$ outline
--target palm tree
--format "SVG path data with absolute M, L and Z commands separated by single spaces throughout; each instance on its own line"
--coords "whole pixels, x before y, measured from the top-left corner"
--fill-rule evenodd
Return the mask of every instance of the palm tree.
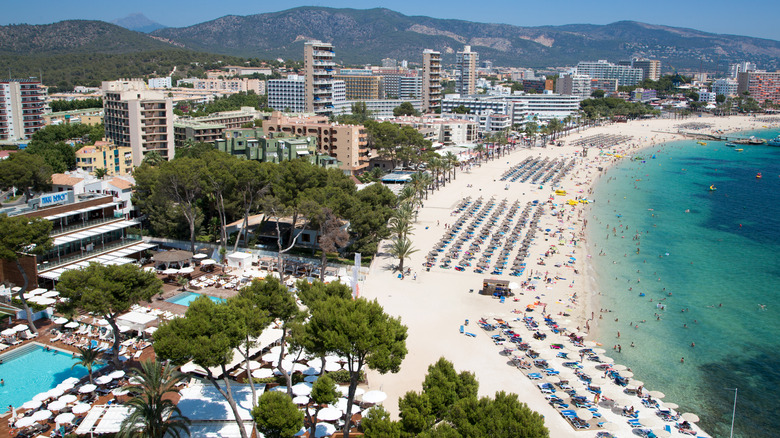
M 126 387 L 136 395 L 125 405 L 130 407 L 130 415 L 122 422 L 121 431 L 117 434 L 118 438 L 144 437 L 157 438 L 170 437 L 179 438 L 190 435 L 189 428 L 190 420 L 182 415 L 180 410 L 167 395 L 178 393 L 175 385 L 187 376 L 175 371 L 172 365 L 164 365 L 160 362 L 148 360 L 141 363 L 141 369 L 134 370 L 135 379 L 139 380 L 139 384 Z
M 397 238 L 393 239 L 390 246 L 389 245 L 388 251 L 391 255 L 399 259 L 399 271 L 403 272 L 404 266 L 404 260 L 410 256 L 413 253 L 418 251 L 418 249 L 413 248 L 411 240 L 404 236 L 405 237 Z
M 414 213 L 413 207 L 409 202 L 401 203 L 396 210 L 394 210 L 393 214 L 388 223 L 391 233 L 400 238 L 404 238 L 409 234 L 411 234 L 411 224 Z
M 474 150 L 477 154 L 477 161 L 480 162 L 481 162 L 482 156 L 482 154 L 485 149 L 484 145 L 481 143 L 480 143 L 475 146 Z
M 449 151 L 444 155 L 444 159 L 451 165 L 452 173 L 451 179 L 455 177 L 457 166 L 459 166 L 459 162 L 458 158 L 455 154 L 450 151 Z
M 90 346 L 88 347 L 78 347 L 78 354 L 72 358 L 77 361 L 72 367 L 72 369 L 79 365 L 87 368 L 89 376 L 90 383 L 93 383 L 93 366 L 100 362 L 99 357 L 100 359 L 101 351 Z

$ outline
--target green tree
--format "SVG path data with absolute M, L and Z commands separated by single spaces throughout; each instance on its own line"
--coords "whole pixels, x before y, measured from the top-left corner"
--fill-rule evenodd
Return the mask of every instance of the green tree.
M 453 113 L 458 114 L 466 114 L 470 113 L 470 112 L 469 108 L 465 107 L 464 105 L 460 105 L 452 110 Z
M 287 348 L 288 337 L 292 326 L 298 322 L 303 316 L 297 305 L 293 296 L 284 284 L 274 277 L 269 276 L 262 280 L 256 279 L 241 290 L 240 295 L 248 298 L 272 320 L 277 320 L 281 321 L 282 336 L 280 342 L 281 350 L 276 368 L 281 372 L 287 383 L 288 394 L 292 396 L 292 378 L 289 370 L 285 369 L 283 363 Z
M 418 116 L 419 112 L 414 107 L 411 102 L 403 102 L 397 107 L 393 109 L 393 114 L 395 117 L 404 116 Z
M 716 97 L 716 103 L 720 104 L 725 102 L 726 100 L 726 96 L 722 94 L 717 94 Z
M 51 186 L 51 181 L 52 169 L 45 161 L 43 157 L 22 151 L 10 155 L 6 160 L 0 161 L 0 188 L 7 189 L 15 188 L 23 191 L 25 198 L 26 203 L 33 197 L 34 193 L 49 190 Z
M 418 393 L 413 391 L 409 391 L 399 400 L 400 420 L 400 424 L 405 436 L 416 436 L 422 432 L 429 430 L 436 423 L 436 416 L 433 412 L 430 400 L 425 393 Z
M 154 349 L 159 359 L 171 361 L 175 365 L 179 366 L 191 361 L 207 371 L 206 378 L 228 402 L 237 424 L 242 438 L 248 438 L 241 419 L 231 387 L 231 380 L 226 367 L 232 360 L 235 348 L 239 347 L 245 338 L 245 329 L 242 317 L 234 312 L 233 307 L 224 303 L 218 304 L 203 295 L 191 303 L 183 317 L 174 319 L 162 324 L 154 334 Z M 212 369 L 219 369 L 219 376 L 215 376 Z M 220 375 L 224 387 L 219 384 Z
M 422 386 L 423 390 L 430 402 L 432 413 L 436 416 L 438 420 L 445 418 L 450 409 L 455 403 L 464 398 L 477 396 L 479 386 L 474 373 L 465 371 L 458 373 L 455 370 L 453 364 L 444 358 L 440 358 L 436 363 L 428 367 L 428 372 Z
M 415 252 L 419 251 L 418 249 L 414 248 L 411 240 L 404 236 L 399 238 L 394 238 L 389 245 L 387 249 L 389 254 L 399 259 L 399 264 L 398 268 L 400 272 L 403 272 L 405 259 L 409 258 L 409 256 Z
M 399 423 L 391 420 L 388 412 L 381 406 L 377 406 L 370 409 L 366 415 L 362 417 L 360 427 L 364 434 L 365 438 L 401 438 L 401 429 Z
M 90 383 L 94 383 L 93 378 L 93 372 L 94 366 L 100 362 L 101 351 L 90 346 L 88 347 L 77 347 L 78 353 L 72 358 L 77 361 L 72 365 L 71 370 L 77 366 L 82 366 L 87 369 Z
M 596 89 L 591 93 L 591 97 L 599 99 L 604 97 L 606 93 L 605 91 L 600 89 Z
M 177 405 L 170 399 L 169 395 L 178 394 L 176 385 L 187 377 L 186 375 L 176 372 L 173 366 L 169 364 L 165 365 L 158 361 L 142 361 L 140 369 L 133 369 L 131 373 L 137 383 L 125 388 L 134 395 L 125 405 L 130 408 L 130 415 L 123 420 L 120 431 L 117 435 L 118 438 L 159 438 L 170 437 L 179 438 L 190 435 L 189 426 L 191 422 L 187 417 L 183 416 Z
M 256 341 L 271 322 L 271 318 L 267 314 L 265 310 L 259 307 L 257 300 L 257 296 L 252 289 L 242 288 L 237 296 L 233 297 L 228 300 L 228 305 L 232 308 L 232 312 L 240 319 L 244 329 L 244 338 L 242 347 L 237 350 L 244 356 L 246 370 L 250 369 L 249 363 L 251 356 L 250 350 L 256 345 Z M 249 378 L 249 381 L 253 399 L 253 406 L 256 406 L 257 397 L 254 379 Z
M 332 378 L 326 374 L 319 377 L 314 383 L 310 397 L 313 402 L 311 406 L 307 405 L 305 411 L 307 419 L 310 425 L 310 431 L 309 436 L 316 436 L 315 434 L 318 414 L 321 408 L 327 405 L 332 405 L 336 403 L 341 395 L 336 386 Z M 313 409 L 313 413 L 310 411 Z
M 239 199 L 239 207 L 243 215 L 243 224 L 239 231 L 233 250 L 236 251 L 242 234 L 246 235 L 250 213 L 258 204 L 260 200 L 270 189 L 270 182 L 274 177 L 274 170 L 277 168 L 270 163 L 260 163 L 254 160 L 239 160 L 234 169 L 236 181 L 235 187 L 236 193 Z
M 194 158 L 187 157 L 166 162 L 160 166 L 157 190 L 180 209 L 189 226 L 191 252 L 195 252 L 195 238 L 197 221 L 200 215 L 196 203 L 203 192 L 202 176 L 205 171 L 203 162 Z
M 31 311 L 24 296 L 29 284 L 29 278 L 20 261 L 20 257 L 27 255 L 42 255 L 52 247 L 52 241 L 50 234 L 53 222 L 39 218 L 30 218 L 23 216 L 16 216 L 10 217 L 6 214 L 0 214 L 0 260 L 14 263 L 23 280 L 17 295 L 23 305 L 30 330 L 34 333 L 38 332 L 34 324 Z
M 345 230 L 341 219 L 336 216 L 330 208 L 325 207 L 321 211 L 317 219 L 319 226 L 319 244 L 321 252 L 320 271 L 320 281 L 324 281 L 325 273 L 327 262 L 327 254 L 334 252 L 348 243 L 349 239 L 349 233 Z
M 494 399 L 470 397 L 462 399 L 453 406 L 449 418 L 455 429 L 463 436 L 485 438 L 500 436 L 507 436 L 525 438 L 549 438 L 549 432 L 544 425 L 544 417 L 540 414 L 531 410 L 526 404 L 519 401 L 516 394 L 508 394 L 502 391 L 497 392 Z
M 118 316 L 129 311 L 131 307 L 141 301 L 148 301 L 162 289 L 162 283 L 157 277 L 155 273 L 142 270 L 139 266 L 130 264 L 124 265 L 101 265 L 97 263 L 91 263 L 88 267 L 81 269 L 67 270 L 61 276 L 57 287 L 62 297 L 68 299 L 58 305 L 58 309 L 65 311 L 69 309 L 76 308 L 98 315 L 105 319 L 113 329 L 113 347 L 111 351 L 113 363 L 118 369 L 121 365 L 118 354 L 121 338 L 121 334 L 117 322 Z
M 252 409 L 251 413 L 259 431 L 267 438 L 287 438 L 292 436 L 302 428 L 304 415 L 292 401 L 291 397 L 285 393 L 277 391 L 267 391 L 262 394 L 258 402 L 258 406 Z
M 378 242 L 389 235 L 387 224 L 396 204 L 396 196 L 386 186 L 379 184 L 374 184 L 356 193 L 354 203 L 351 207 L 348 215 L 352 232 L 357 236 L 353 247 L 354 251 L 370 254 L 374 254 L 377 249 Z
M 103 179 L 108 173 L 107 169 L 105 168 L 96 168 L 94 172 L 94 176 L 99 179 Z
M 349 434 L 354 396 L 360 374 L 365 365 L 383 374 L 389 372 L 397 372 L 407 352 L 406 345 L 407 330 L 400 320 L 387 315 L 376 301 L 368 301 L 362 298 L 352 300 L 332 297 L 311 309 L 311 316 L 304 329 L 304 336 L 320 340 L 326 351 L 343 356 L 346 360 L 350 378 L 345 417 L 344 435 L 348 438 Z
M 237 169 L 238 158 L 232 155 L 216 150 L 212 150 L 204 153 L 205 169 L 203 173 L 203 186 L 207 195 L 215 209 L 219 218 L 220 226 L 220 243 L 222 247 L 227 247 L 227 235 L 228 213 L 234 203 L 235 197 L 235 190 L 237 182 L 235 175 Z

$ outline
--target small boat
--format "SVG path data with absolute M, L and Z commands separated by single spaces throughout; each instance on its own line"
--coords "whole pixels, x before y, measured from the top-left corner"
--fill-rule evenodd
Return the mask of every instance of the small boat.
M 725 146 L 730 147 L 734 147 L 738 145 L 732 142 L 727 142 L 726 141 Z
M 767 145 L 769 146 L 780 147 L 780 136 L 779 136 L 767 141 Z
M 741 148 L 737 148 L 737 149 L 734 150 L 738 152 L 742 152 L 745 150 Z
M 703 141 L 697 141 L 697 144 L 702 145 L 707 145 L 707 143 Z
M 716 189 L 717 188 L 713 185 L 710 185 L 709 187 L 709 191 L 715 191 Z
M 761 171 L 760 173 L 759 171 L 756 175 L 757 180 L 758 179 L 761 179 L 762 177 Z

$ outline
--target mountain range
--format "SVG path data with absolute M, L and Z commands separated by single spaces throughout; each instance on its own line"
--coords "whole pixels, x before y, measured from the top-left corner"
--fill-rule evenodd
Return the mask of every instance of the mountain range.
M 768 69 L 776 69 L 780 55 L 780 42 L 771 40 L 741 36 L 712 34 L 696 30 L 625 21 L 604 25 L 575 24 L 560 26 L 525 27 L 406 15 L 384 8 L 362 10 L 315 7 L 301 7 L 278 12 L 244 16 L 227 16 L 188 27 L 161 29 L 151 33 L 192 49 L 245 57 L 302 59 L 302 42 L 311 38 L 334 43 L 337 61 L 347 64 L 377 63 L 384 57 L 420 62 L 422 49 L 427 48 L 442 51 L 445 63 L 454 61 L 454 53 L 467 44 L 480 54 L 480 60 L 490 60 L 496 65 L 540 67 L 574 65 L 580 60 L 608 59 L 614 61 L 636 57 L 659 58 L 668 69 L 724 70 L 729 63 L 751 60 Z
M 695 30 L 627 21 L 601 25 L 577 24 L 558 26 L 525 27 L 406 15 L 387 9 L 339 9 L 319 7 L 301 7 L 277 12 L 243 16 L 230 15 L 188 27 L 158 29 L 146 34 L 101 21 L 71 20 L 45 25 L 20 25 L 0 26 L 0 55 L 31 56 L 67 55 L 71 53 L 114 54 L 177 49 L 253 58 L 302 60 L 304 40 L 317 39 L 335 44 L 336 62 L 347 65 L 378 64 L 382 58 L 406 59 L 413 63 L 421 62 L 421 51 L 427 48 L 441 51 L 445 65 L 454 61 L 455 52 L 470 44 L 482 61 L 492 61 L 494 65 L 540 68 L 573 65 L 582 60 L 607 59 L 614 62 L 637 56 L 662 60 L 662 70 L 725 71 L 729 63 L 755 61 L 760 68 L 771 70 L 780 67 L 780 41 L 741 36 L 713 34 Z M 125 26 L 141 30 L 152 21 L 140 15 L 130 20 L 115 20 Z

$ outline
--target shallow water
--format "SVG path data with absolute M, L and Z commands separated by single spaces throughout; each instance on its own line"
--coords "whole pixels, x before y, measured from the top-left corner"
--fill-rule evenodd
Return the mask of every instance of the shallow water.
M 597 275 L 600 306 L 612 312 L 601 313 L 596 335 L 614 359 L 630 367 L 647 388 L 664 392 L 667 400 L 680 404 L 680 412 L 691 411 L 702 417 L 700 424 L 711 436 L 729 436 L 735 387 L 739 390 L 734 437 L 780 437 L 780 417 L 770 414 L 778 405 L 775 391 L 780 385 L 780 305 L 778 301 L 780 277 L 780 148 L 743 145 L 744 153 L 725 146 L 723 142 L 709 142 L 705 147 L 693 141 L 678 141 L 640 152 L 646 161 L 624 161 L 607 172 L 596 185 L 589 215 L 588 233 L 592 265 Z M 774 137 L 779 131 L 752 133 L 764 138 Z M 623 352 L 610 351 L 619 343 Z M 762 172 L 764 178 L 756 179 L 757 172 Z

